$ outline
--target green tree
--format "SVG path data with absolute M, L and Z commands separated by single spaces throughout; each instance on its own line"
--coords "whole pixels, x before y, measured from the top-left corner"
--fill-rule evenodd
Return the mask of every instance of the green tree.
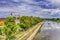
M 1 36 L 3 31 L 1 27 L 0 26 L 0 34 Z
M 6 36 L 6 40 L 13 40 L 15 36 L 15 35 L 17 32 L 17 28 L 15 24 L 15 19 L 17 18 L 13 17 L 8 17 L 5 19 L 5 23 L 6 27 L 4 27 L 4 32 Z
M 39 17 L 27 16 L 23 16 L 19 18 L 20 22 L 20 27 L 25 30 L 26 30 L 36 24 L 42 21 L 43 21 L 43 19 Z

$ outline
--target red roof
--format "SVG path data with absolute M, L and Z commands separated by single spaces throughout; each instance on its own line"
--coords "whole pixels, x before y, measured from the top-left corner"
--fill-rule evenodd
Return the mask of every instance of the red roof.
M 5 18 L 0 18 L 0 21 L 4 21 Z

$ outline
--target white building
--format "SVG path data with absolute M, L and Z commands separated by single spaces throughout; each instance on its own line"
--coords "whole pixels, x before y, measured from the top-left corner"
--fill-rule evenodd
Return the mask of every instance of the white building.
M 17 19 L 21 16 L 16 16 L 15 24 L 16 22 L 16 24 L 20 23 L 19 19 Z

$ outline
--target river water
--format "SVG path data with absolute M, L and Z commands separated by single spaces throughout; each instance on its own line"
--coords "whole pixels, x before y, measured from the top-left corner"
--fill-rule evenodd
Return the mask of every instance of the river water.
M 45 22 L 41 29 L 39 30 L 41 30 L 36 36 L 34 39 L 35 40 L 60 40 L 60 23 L 58 23 L 50 21 L 45 21 Z

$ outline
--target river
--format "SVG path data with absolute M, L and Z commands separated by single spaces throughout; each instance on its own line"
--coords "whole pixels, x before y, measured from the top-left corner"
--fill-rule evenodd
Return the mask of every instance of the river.
M 45 22 L 41 29 L 39 30 L 41 30 L 36 36 L 34 39 L 35 40 L 60 40 L 60 23 L 58 23 L 50 21 L 45 21 Z

